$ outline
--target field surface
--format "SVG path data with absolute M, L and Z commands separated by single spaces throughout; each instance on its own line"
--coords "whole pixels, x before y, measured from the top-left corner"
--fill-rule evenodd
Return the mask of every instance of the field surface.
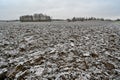
M 22 22 L 24 23 L 18 22 L 0 22 L 0 80 L 120 80 L 120 22 L 104 21 L 95 21 L 73 22 L 64 22 L 61 21 L 57 22 Z

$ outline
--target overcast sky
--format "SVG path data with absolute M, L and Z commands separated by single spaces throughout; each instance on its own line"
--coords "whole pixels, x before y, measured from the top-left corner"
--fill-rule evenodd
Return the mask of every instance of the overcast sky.
M 120 18 L 120 0 L 0 0 L 0 20 L 18 19 L 19 19 L 19 16 L 28 14 L 31 15 L 35 13 L 42 13 L 52 16 L 52 18 L 60 18 L 62 19 L 71 18 L 75 16 L 78 17 L 88 17 L 92 16 L 95 17 L 112 18 L 110 19 Z

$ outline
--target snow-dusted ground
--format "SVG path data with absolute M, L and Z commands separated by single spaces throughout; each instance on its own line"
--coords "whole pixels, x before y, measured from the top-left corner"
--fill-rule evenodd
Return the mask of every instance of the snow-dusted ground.
M 23 23 L 17 22 L 0 22 L 0 80 L 10 80 L 8 79 L 15 80 L 120 80 L 120 23 L 118 22 L 96 21 L 87 21 L 83 22 L 36 22 L 38 23 L 32 22 L 27 22 Z

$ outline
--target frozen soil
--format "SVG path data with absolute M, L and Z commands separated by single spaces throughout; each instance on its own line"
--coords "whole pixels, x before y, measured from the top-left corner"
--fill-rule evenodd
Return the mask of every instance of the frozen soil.
M 99 21 L 86 21 L 84 22 L 39 22 L 27 22 L 23 23 L 17 22 L 0 22 L 0 80 L 120 80 L 120 26 L 119 22 Z

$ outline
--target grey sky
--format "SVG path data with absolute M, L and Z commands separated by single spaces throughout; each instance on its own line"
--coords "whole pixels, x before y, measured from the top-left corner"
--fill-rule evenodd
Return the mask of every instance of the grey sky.
M 31 15 L 35 13 L 44 13 L 48 15 L 52 16 L 52 18 L 62 18 L 66 19 L 67 18 L 71 18 L 75 16 L 78 17 L 88 17 L 92 16 L 95 17 L 112 18 L 110 19 L 120 18 L 120 8 L 119 3 L 120 5 L 120 0 L 0 0 L 0 20 L 13 19 L 17 19 L 20 17 L 18 16 L 29 14 Z

